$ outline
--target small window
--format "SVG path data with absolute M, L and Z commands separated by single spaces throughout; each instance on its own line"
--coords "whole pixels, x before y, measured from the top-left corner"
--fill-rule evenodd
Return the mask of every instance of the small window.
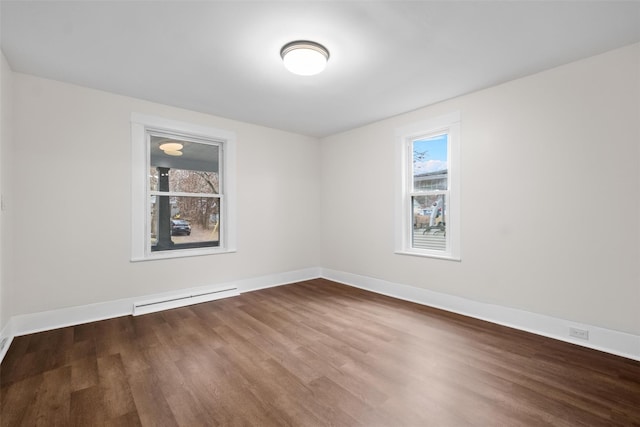
M 233 174 L 234 135 L 229 132 L 139 115 L 132 115 L 133 169 L 133 249 L 132 260 L 139 260 L 208 254 L 235 250 Z
M 396 252 L 453 259 L 459 259 L 459 114 L 455 114 L 415 124 L 409 127 L 398 130 L 397 154 L 398 170 L 398 179 L 396 203 Z

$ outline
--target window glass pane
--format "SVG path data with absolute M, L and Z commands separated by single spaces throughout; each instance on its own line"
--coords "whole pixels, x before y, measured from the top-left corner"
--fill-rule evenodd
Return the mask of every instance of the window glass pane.
M 412 247 L 422 249 L 439 250 L 446 251 L 446 198 L 445 194 L 440 194 L 436 195 L 412 196 L 412 217 L 413 221 L 412 240 Z
M 448 135 L 446 134 L 414 140 L 412 143 L 412 151 L 413 157 L 412 168 L 412 172 L 414 191 L 443 190 L 448 190 L 448 152 L 447 147 Z
M 153 191 L 159 191 L 158 185 L 159 179 L 159 173 L 157 168 L 152 166 L 149 170 L 149 176 L 150 190 Z
M 155 196 L 151 196 L 150 219 L 151 245 L 152 251 L 195 248 L 199 247 L 218 246 L 220 238 L 220 207 L 221 199 L 216 197 Z
M 151 167 L 149 173 L 150 191 L 157 191 L 181 192 L 194 193 L 202 193 L 219 194 L 219 178 L 218 174 L 213 172 L 195 171 L 179 169 L 172 169 Z M 168 188 L 166 188 L 167 184 L 163 184 L 161 190 L 160 181 L 160 177 L 168 173 Z
M 213 172 L 198 171 L 194 171 L 179 169 L 169 169 L 169 191 L 174 192 L 205 193 L 219 194 L 219 187 L 218 174 Z
M 151 191 L 163 191 L 219 194 L 219 168 L 220 148 L 219 144 L 188 141 L 168 137 L 151 135 L 149 152 L 150 160 L 149 182 Z

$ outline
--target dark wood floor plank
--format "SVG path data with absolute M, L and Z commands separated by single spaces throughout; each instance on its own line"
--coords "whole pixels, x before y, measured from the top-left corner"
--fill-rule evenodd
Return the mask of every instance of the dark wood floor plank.
M 389 398 L 388 390 L 385 390 L 383 386 L 377 379 L 367 380 L 368 378 L 349 372 L 348 369 L 337 368 L 329 363 L 326 359 L 304 347 L 295 350 L 296 355 L 316 367 L 323 375 L 355 396 L 365 403 L 372 407 L 376 407 L 385 401 Z
M 128 381 L 135 406 L 137 412 L 143 425 L 166 426 L 179 426 L 166 399 L 160 388 L 157 374 L 151 370 L 141 372 L 137 372 L 128 378 Z
M 230 426 L 431 426 L 500 425 L 511 426 L 640 426 L 640 363 L 600 352 L 319 279 L 257 291 L 232 298 L 136 317 L 127 316 L 15 338 L 0 367 L 0 426 L 41 425 L 112 426 Z
M 247 388 L 256 396 L 261 398 L 272 418 L 281 420 L 277 425 L 297 426 L 308 425 L 312 426 L 323 425 L 322 419 L 318 417 L 305 405 L 297 399 L 290 398 L 289 394 L 286 390 L 282 388 L 281 384 L 271 380 L 264 370 L 263 365 L 267 361 L 262 361 L 255 363 L 245 356 L 237 353 L 231 349 L 224 347 L 216 350 L 216 353 L 225 358 L 231 363 L 246 380 L 249 385 Z
M 180 362 L 180 368 L 188 382 L 189 388 L 198 391 L 194 395 L 201 406 L 205 408 L 206 416 L 218 425 L 254 425 L 277 426 L 286 424 L 269 406 L 264 403 L 261 393 L 256 393 L 256 386 L 245 377 L 238 365 L 238 361 L 243 359 L 233 352 L 234 361 L 228 360 L 226 352 L 218 353 L 218 349 L 214 349 L 214 359 L 211 354 L 197 353 L 191 357 Z
M 142 425 L 139 417 L 137 412 L 130 412 L 132 413 L 125 414 L 119 417 L 112 419 L 107 420 L 104 424 L 104 427 L 141 427 Z
M 331 404 L 332 402 L 316 398 L 316 395 L 311 388 L 304 384 L 284 366 L 273 360 L 268 360 L 261 364 L 262 371 L 269 377 L 272 382 L 275 382 L 281 391 L 279 400 L 286 400 L 293 405 L 306 408 L 318 419 L 329 425 L 346 425 L 355 426 L 361 424 L 346 413 L 341 409 Z
M 76 360 L 71 363 L 71 392 L 94 386 L 97 386 L 99 381 L 97 360 L 95 356 Z
M 62 426 L 69 425 L 70 404 L 71 386 L 71 369 L 67 366 L 46 371 L 42 375 L 42 381 L 39 386 L 32 402 L 28 407 L 22 420 L 21 425 L 30 426 Z
M 211 421 L 206 414 L 200 402 L 193 398 L 190 391 L 179 393 L 173 393 L 167 398 L 167 402 L 172 413 L 178 425 L 183 426 L 201 426 L 203 427 L 212 425 Z
M 24 366 L 24 358 L 32 336 L 31 335 L 14 337 L 10 346 L 11 351 L 7 351 L 0 367 L 0 386 L 4 387 L 15 381 L 17 381 L 20 376 L 20 371 L 28 372 L 32 372 L 31 369 Z
M 247 358 L 252 364 L 258 364 L 273 357 L 261 347 L 253 343 L 238 333 L 233 329 L 226 325 L 215 327 L 216 334 L 222 338 L 227 344 L 218 348 L 227 348 Z
M 73 333 L 74 343 L 90 340 L 88 341 L 94 341 L 96 336 L 96 322 L 92 322 L 94 323 L 90 323 L 73 326 Z
M 2 387 L 6 387 L 14 383 L 25 379 L 31 376 L 42 374 L 45 370 L 44 366 L 48 357 L 46 353 L 42 352 L 28 352 L 19 357 L 12 357 L 7 363 L 7 367 L 2 369 L 1 374 Z M 13 347 L 13 344 L 7 354 L 8 356 Z M 4 360 L 2 364 L 4 367 Z
M 223 425 L 230 425 L 234 415 L 226 410 L 221 403 L 224 398 L 224 391 L 218 379 L 220 377 L 224 376 L 224 372 L 217 373 L 216 370 L 211 368 L 208 363 L 200 363 L 199 356 L 194 354 L 194 357 L 189 357 L 177 362 L 177 366 L 185 380 L 184 386 L 188 388 L 195 398 L 195 402 L 189 404 L 193 406 L 200 406 L 204 409 L 204 414 L 199 413 L 191 414 L 191 417 L 206 417 L 212 425 L 218 426 Z M 184 418 L 178 413 L 178 418 Z
M 121 356 L 117 354 L 97 358 L 99 382 L 103 395 L 104 405 L 107 415 L 107 419 L 113 419 L 137 410 L 133 398 L 125 366 L 123 365 Z
M 72 346 L 67 352 L 67 358 L 66 358 L 69 363 L 73 363 L 74 361 L 83 359 L 87 358 L 91 358 L 96 359 L 96 348 L 95 339 L 85 339 L 87 340 L 75 341 Z
M 36 351 L 34 352 L 58 349 L 66 349 L 70 348 L 74 341 L 73 336 L 74 332 L 73 328 L 61 328 L 50 331 L 37 333 L 35 335 L 30 341 L 29 347 L 27 348 L 27 352 Z
M 43 380 L 43 374 L 38 375 L 33 375 L 20 381 L 14 382 L 7 386 L 3 386 L 2 391 L 2 399 L 0 409 L 0 426 L 16 426 L 21 425 L 22 421 L 27 410 L 36 400 L 36 396 Z
M 70 398 L 70 425 L 77 426 L 101 426 L 105 424 L 109 418 L 106 409 L 103 389 L 98 385 L 80 389 L 72 392 Z
M 361 399 L 327 377 L 323 376 L 314 380 L 308 385 L 315 398 L 335 408 L 338 408 L 351 417 L 364 425 L 363 420 L 364 415 L 373 412 L 373 407 L 367 404 L 367 402 Z

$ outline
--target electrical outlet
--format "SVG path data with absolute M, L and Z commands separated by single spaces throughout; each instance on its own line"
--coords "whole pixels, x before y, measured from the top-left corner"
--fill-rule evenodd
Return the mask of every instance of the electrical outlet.
M 569 335 L 572 337 L 585 340 L 589 340 L 589 331 L 575 328 L 569 328 Z

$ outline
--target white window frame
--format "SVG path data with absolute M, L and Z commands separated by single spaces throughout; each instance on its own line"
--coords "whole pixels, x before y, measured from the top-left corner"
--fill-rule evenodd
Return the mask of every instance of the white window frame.
M 234 132 L 137 113 L 131 113 L 131 132 L 132 178 L 131 182 L 132 200 L 131 261 L 142 261 L 236 252 L 236 182 L 235 178 L 236 160 L 236 136 Z M 221 145 L 221 158 L 220 197 L 224 199 L 220 214 L 221 218 L 220 245 L 213 247 L 178 249 L 167 251 L 151 251 L 150 242 L 150 198 L 151 194 L 149 182 L 149 143 L 150 133 L 159 132 L 214 142 Z
M 460 236 L 460 112 L 452 113 L 418 122 L 396 129 L 395 154 L 396 169 L 394 222 L 395 254 L 420 256 L 460 261 L 461 257 Z M 412 144 L 415 140 L 443 134 L 448 134 L 448 185 L 446 239 L 446 247 L 445 251 L 412 247 L 413 217 L 412 195 L 425 194 L 420 192 L 412 192 L 413 183 L 412 170 L 413 153 Z

